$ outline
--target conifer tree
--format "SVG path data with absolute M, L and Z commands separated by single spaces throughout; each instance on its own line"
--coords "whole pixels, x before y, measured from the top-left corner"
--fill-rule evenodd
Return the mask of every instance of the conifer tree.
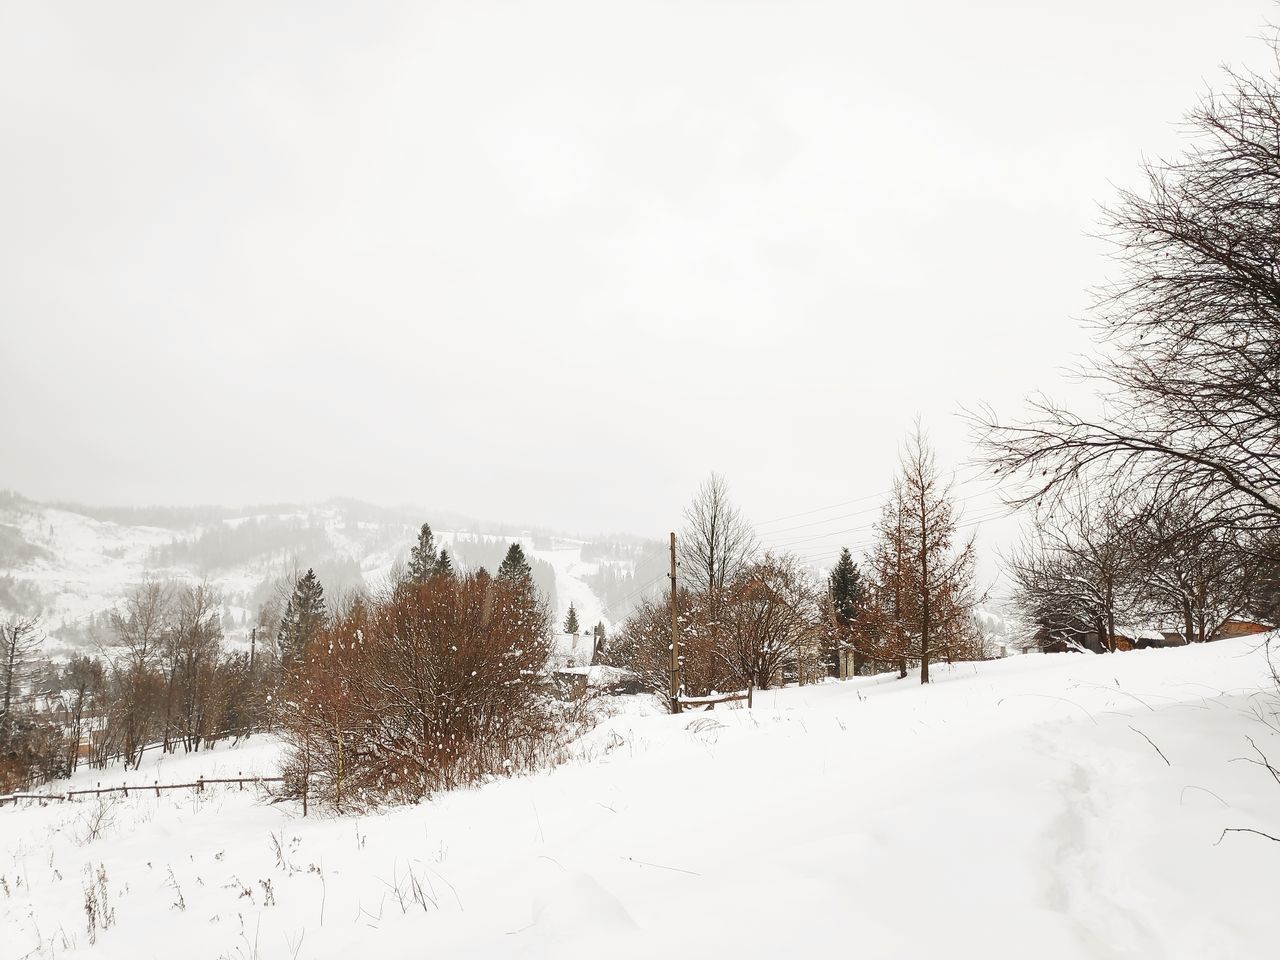
M 309 569 L 298 581 L 281 620 L 277 641 L 282 666 L 287 667 L 301 656 L 308 642 L 327 623 L 327 616 L 323 588 L 313 569 Z
M 834 666 L 835 674 L 839 674 L 839 641 L 847 639 L 863 601 L 864 588 L 861 573 L 848 548 L 842 548 L 837 564 L 828 577 L 828 591 L 837 628 L 837 644 L 827 651 L 829 665 Z M 862 656 L 855 650 L 854 659 L 854 674 L 860 673 Z
M 452 562 L 449 553 L 447 549 L 441 549 L 438 560 L 436 564 L 436 573 L 446 576 L 452 576 L 453 572 Z
M 573 603 L 571 602 L 564 626 L 565 633 L 575 635 L 579 633 L 580 627 L 575 607 Z
M 973 641 L 972 610 L 975 604 L 974 541 L 958 538 L 957 508 L 923 431 L 917 423 L 902 458 L 900 472 L 877 529 L 877 542 L 871 557 L 875 604 L 866 605 L 859 615 L 858 632 L 872 630 L 881 637 L 879 648 L 898 660 L 900 676 L 905 677 L 908 659 L 919 660 L 921 683 L 928 683 L 930 662 L 937 659 L 968 659 L 980 653 Z
M 518 541 L 511 544 L 504 559 L 498 569 L 497 576 L 498 580 L 514 584 L 521 583 L 528 585 L 532 585 L 532 570 L 526 559 L 524 552 Z
M 413 582 L 420 583 L 424 582 L 437 571 L 439 560 L 433 534 L 429 524 L 424 522 L 419 531 L 417 543 L 411 550 L 408 571 L 408 578 Z

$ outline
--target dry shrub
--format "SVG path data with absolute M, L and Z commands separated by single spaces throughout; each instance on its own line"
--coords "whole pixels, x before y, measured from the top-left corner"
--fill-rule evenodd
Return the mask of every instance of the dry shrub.
M 285 768 L 293 796 L 301 793 L 305 782 L 310 796 L 343 807 L 362 807 L 384 802 L 417 800 L 432 792 L 472 783 L 492 775 L 525 771 L 541 765 L 558 742 L 562 723 L 547 694 L 544 669 L 550 650 L 549 612 L 530 581 L 494 579 L 482 573 L 456 576 L 439 574 L 421 583 L 402 583 L 379 602 L 357 603 L 312 641 L 284 686 L 283 732 L 291 747 Z

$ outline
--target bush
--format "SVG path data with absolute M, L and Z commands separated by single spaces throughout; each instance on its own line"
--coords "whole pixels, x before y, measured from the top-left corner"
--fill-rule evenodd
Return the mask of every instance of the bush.
M 417 800 L 435 791 L 477 782 L 489 776 L 533 769 L 544 761 L 562 729 L 556 707 L 550 701 L 544 670 L 551 648 L 548 608 L 529 581 L 503 582 L 481 573 L 458 576 L 439 574 L 422 583 L 401 583 L 381 602 L 358 603 L 313 639 L 283 686 L 282 732 L 290 747 L 284 768 L 289 794 L 297 797 L 305 788 L 312 797 L 342 807 Z

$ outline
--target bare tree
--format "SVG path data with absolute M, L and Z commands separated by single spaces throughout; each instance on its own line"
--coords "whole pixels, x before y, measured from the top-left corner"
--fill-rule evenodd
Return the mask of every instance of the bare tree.
M 169 679 L 170 699 L 174 709 L 165 733 L 168 740 L 171 731 L 182 743 L 187 752 L 197 750 L 204 738 L 216 732 L 210 725 L 213 713 L 217 669 L 221 654 L 222 631 L 219 610 L 222 596 L 205 582 L 194 586 L 183 586 L 177 593 L 173 627 L 170 633 L 173 666 Z
M 78 766 L 80 749 L 86 734 L 86 721 L 102 708 L 102 700 L 104 692 L 104 670 L 101 660 L 84 656 L 74 656 L 66 665 L 62 674 L 61 685 L 63 689 L 62 704 L 67 735 L 67 751 L 65 775 L 70 776 Z
M 1026 616 L 1041 627 L 1042 642 L 1061 644 L 1079 649 L 1089 649 L 1089 634 L 1097 637 L 1098 651 L 1115 652 L 1117 623 L 1135 616 L 1139 612 L 1138 553 L 1134 548 L 1139 521 L 1131 500 L 1121 495 L 1116 488 L 1075 488 L 1070 497 L 1056 498 L 1052 507 L 1042 509 L 1024 543 L 1005 560 L 1014 585 L 1017 601 Z
M 155 732 L 155 719 L 164 695 L 164 681 L 155 671 L 166 637 L 171 627 L 171 591 L 168 585 L 149 580 L 136 587 L 125 599 L 122 610 L 113 611 L 111 621 L 118 642 L 111 661 L 113 698 L 111 725 L 119 740 L 118 744 L 127 764 L 140 765 L 143 747 Z
M 1201 642 L 1211 639 L 1225 621 L 1246 609 L 1259 565 L 1255 556 L 1241 545 L 1233 531 L 1205 527 L 1200 518 L 1205 514 L 1195 503 L 1180 499 L 1154 504 L 1143 513 L 1133 546 L 1140 579 L 1140 590 L 1149 617 L 1163 623 L 1180 622 L 1184 643 Z
M 726 480 L 713 472 L 701 486 L 684 514 L 685 525 L 678 541 L 679 553 L 684 581 L 693 590 L 706 593 L 715 605 L 715 599 L 738 572 L 755 554 L 758 548 L 758 541 L 750 525 L 730 499 Z
M 744 566 L 726 590 L 722 603 L 723 639 L 716 649 L 716 656 L 724 663 L 727 681 L 737 690 L 748 686 L 763 690 L 781 684 L 788 674 L 797 675 L 800 662 L 807 658 L 815 659 L 823 637 L 825 596 L 794 557 L 767 554 L 763 559 Z
M 1073 480 L 1102 474 L 1146 491 L 1153 502 L 1192 498 L 1210 526 L 1252 532 L 1280 528 L 1280 245 L 1280 68 L 1262 74 L 1228 71 L 1223 92 L 1209 93 L 1189 116 L 1190 143 L 1182 156 L 1146 165 L 1144 189 L 1124 193 L 1106 215 L 1105 227 L 1121 269 L 1115 283 L 1100 291 L 1094 313 L 1096 333 L 1110 356 L 1081 370 L 1105 400 L 1105 416 L 1090 419 L 1042 397 L 1024 422 L 1005 423 L 988 410 L 974 418 L 994 470 L 1030 480 L 1015 500 L 1026 505 L 1066 489 Z

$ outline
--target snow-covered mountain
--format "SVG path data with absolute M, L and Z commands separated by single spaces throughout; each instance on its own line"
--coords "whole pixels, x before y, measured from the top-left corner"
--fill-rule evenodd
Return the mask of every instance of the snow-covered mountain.
M 521 541 L 540 589 L 548 596 L 556 625 L 562 624 L 571 602 L 585 631 L 600 622 L 611 628 L 644 593 L 660 586 L 661 545 L 630 537 L 591 539 L 404 508 L 384 508 L 348 499 L 311 505 L 281 504 L 247 508 L 102 508 L 36 502 L 12 493 L 0 493 L 0 614 L 39 615 L 49 638 L 50 653 L 65 653 L 106 640 L 107 615 L 133 586 L 146 578 L 210 582 L 222 592 L 224 629 L 231 642 L 243 641 L 278 582 L 313 567 L 331 598 L 354 589 L 377 589 L 407 557 L 423 520 L 431 522 L 438 541 L 462 567 L 495 569 L 511 541 Z

